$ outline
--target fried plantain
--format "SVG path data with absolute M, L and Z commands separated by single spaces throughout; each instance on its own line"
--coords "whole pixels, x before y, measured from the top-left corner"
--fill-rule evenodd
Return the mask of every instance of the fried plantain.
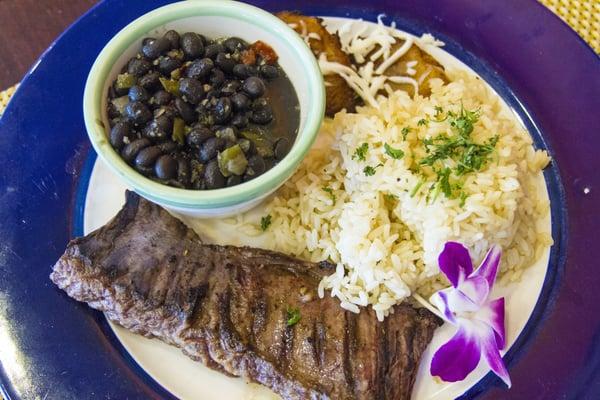
M 446 83 L 448 82 L 444 69 L 433 57 L 421 49 L 414 43 L 407 52 L 397 61 L 385 70 L 384 75 L 389 76 L 408 76 L 408 63 L 414 61 L 418 62 L 411 68 L 416 72 L 412 76 L 419 84 L 419 94 L 427 98 L 431 93 L 431 89 L 428 83 L 431 79 L 440 78 Z M 408 83 L 399 83 L 389 82 L 392 89 L 406 91 L 412 98 L 415 93 L 414 86 Z M 390 55 L 403 45 L 404 41 L 398 41 L 391 48 Z M 375 64 L 375 70 L 382 62 L 378 60 Z
M 295 12 L 283 11 L 275 15 L 289 25 L 307 41 L 312 51 L 317 58 L 324 52 L 328 61 L 339 63 L 350 67 L 352 64 L 350 57 L 342 50 L 339 38 L 336 34 L 329 33 L 324 27 L 320 18 L 309 16 L 305 16 Z M 344 108 L 349 112 L 353 112 L 357 101 L 357 96 L 354 91 L 346 82 L 343 78 L 336 74 L 324 76 L 326 87 L 326 116 L 333 116 Z

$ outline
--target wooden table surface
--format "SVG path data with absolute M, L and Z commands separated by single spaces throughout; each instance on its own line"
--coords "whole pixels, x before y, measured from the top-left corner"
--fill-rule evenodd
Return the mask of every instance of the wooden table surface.
M 81 15 L 87 11 L 98 0 L 0 0 L 0 91 L 19 82 L 23 76 L 47 47 L 53 42 L 56 37 Z

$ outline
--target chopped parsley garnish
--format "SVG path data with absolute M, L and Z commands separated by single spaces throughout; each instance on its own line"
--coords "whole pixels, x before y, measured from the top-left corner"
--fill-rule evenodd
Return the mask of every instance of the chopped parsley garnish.
M 425 182 L 424 178 L 421 178 L 418 183 L 414 186 L 409 195 L 411 198 L 415 196 L 415 195 L 420 189 Z
M 454 199 L 459 198 L 463 206 L 467 195 L 462 189 L 462 184 L 460 177 L 468 173 L 482 170 L 490 160 L 499 138 L 497 135 L 487 140 L 483 143 L 476 143 L 471 137 L 474 127 L 480 116 L 479 110 L 472 111 L 466 110 L 462 105 L 458 114 L 451 111 L 447 112 L 445 118 L 436 122 L 448 121 L 451 128 L 451 135 L 440 134 L 434 137 L 421 140 L 428 155 L 417 162 L 421 166 L 430 167 L 436 175 L 436 186 L 430 188 L 430 195 L 433 189 L 433 201 L 441 191 L 447 198 Z M 436 107 L 436 118 L 439 118 L 443 111 L 440 107 Z M 419 190 L 420 186 L 418 186 L 411 192 L 411 196 Z
M 404 141 L 405 139 L 406 141 L 407 136 L 410 131 L 410 128 L 408 127 L 403 127 L 401 131 L 401 133 Z
M 381 167 L 382 165 L 383 164 L 379 164 L 374 167 L 372 166 L 368 166 L 364 167 L 363 172 L 366 176 L 371 176 L 375 174 L 377 168 Z
M 261 219 L 260 226 L 262 231 L 266 231 L 271 224 L 272 222 L 272 217 L 269 213 L 268 215 L 262 217 Z
M 444 112 L 443 108 L 439 106 L 435 106 L 434 108 L 435 110 L 433 122 L 434 121 L 439 123 L 445 121 L 449 116 L 449 114 L 442 118 L 442 115 Z
M 332 200 L 334 206 L 335 204 L 337 199 L 335 193 L 334 193 L 332 188 L 330 187 L 323 187 L 322 190 L 329 194 L 329 195 Z
M 462 207 L 464 206 L 466 201 L 467 195 L 464 191 L 461 191 L 459 195 L 459 197 L 460 201 L 459 206 Z
M 368 143 L 364 142 L 360 146 L 356 148 L 354 153 L 352 156 L 353 161 L 355 159 L 359 161 L 365 161 L 366 159 L 366 154 L 368 150 Z
M 288 307 L 287 310 L 287 326 L 292 326 L 296 324 L 301 318 L 300 312 L 298 308 L 292 308 Z
M 450 178 L 451 171 L 449 167 L 446 167 L 440 171 L 438 171 L 438 186 L 441 191 L 447 196 L 445 197 L 451 198 L 452 196 L 452 188 L 450 184 L 449 178 Z
M 396 149 L 392 148 L 389 144 L 385 143 L 384 145 L 385 153 L 392 158 L 398 160 L 404 157 L 404 152 L 400 149 Z
M 423 119 L 420 119 L 417 123 L 418 126 L 427 126 L 428 124 L 428 120 L 421 118 Z
M 464 137 L 468 137 L 472 132 L 474 128 L 474 124 L 478 121 L 479 117 L 479 110 L 471 111 L 465 109 L 462 105 L 459 116 L 452 112 L 448 112 L 448 116 L 450 119 L 450 124 L 460 135 Z

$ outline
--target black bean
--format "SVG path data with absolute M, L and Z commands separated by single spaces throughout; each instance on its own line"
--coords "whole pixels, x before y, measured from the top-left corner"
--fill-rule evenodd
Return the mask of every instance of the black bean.
M 233 74 L 240 78 L 246 78 L 252 75 L 253 75 L 253 70 L 251 66 L 244 64 L 236 64 L 233 69 Z
M 124 144 L 124 139 L 129 136 L 130 130 L 130 124 L 126 121 L 118 121 L 112 128 L 110 134 L 110 142 L 115 149 L 120 149 Z
M 234 110 L 239 111 L 246 110 L 250 105 L 250 101 L 249 99 L 245 94 L 241 93 L 236 93 L 231 96 L 232 107 L 233 105 Z
M 130 101 L 134 102 L 138 101 L 143 102 L 145 102 L 149 100 L 150 96 L 146 90 L 142 87 L 138 85 L 133 85 L 129 90 L 128 96 L 130 100 Z
M 155 71 L 150 71 L 138 80 L 138 85 L 143 87 L 145 89 L 151 91 L 159 90 L 162 86 L 160 82 L 160 76 L 159 72 Z
M 239 89 L 241 85 L 239 81 L 235 80 L 231 80 L 233 81 L 229 81 L 225 82 L 220 90 L 220 93 L 225 96 L 229 96 L 235 94 Z
M 147 37 L 142 40 L 142 46 L 145 46 L 155 40 L 155 38 L 151 37 Z
M 142 125 L 148 122 L 152 117 L 152 113 L 146 105 L 138 101 L 133 102 L 129 102 L 125 107 L 125 114 L 128 118 L 132 122 L 137 125 Z
M 204 47 L 202 38 L 196 33 L 190 32 L 186 32 L 181 37 L 180 44 L 182 49 L 188 60 L 192 60 L 201 57 L 204 53 Z
M 177 180 L 185 187 L 189 186 L 190 180 L 190 174 L 191 176 L 189 161 L 180 154 L 177 158 Z
M 146 148 L 152 144 L 150 140 L 146 138 L 142 138 L 131 142 L 124 147 L 121 153 L 122 157 L 126 162 L 130 163 L 142 149 Z
M 175 178 L 177 175 L 178 162 L 171 156 L 169 155 L 161 155 L 156 162 L 154 169 L 156 175 L 159 179 L 166 180 Z
M 219 69 L 214 69 L 212 70 L 211 75 L 209 79 L 210 84 L 214 87 L 219 87 L 224 83 L 225 79 L 225 74 Z
M 229 187 L 234 186 L 239 184 L 242 183 L 242 177 L 238 175 L 231 175 L 228 179 L 227 177 L 226 186 Z
M 252 109 L 255 110 L 262 108 L 263 108 L 269 105 L 268 101 L 264 98 L 258 98 L 252 102 Z
M 144 167 L 138 166 L 136 164 L 135 168 L 138 172 L 147 177 L 151 177 L 153 174 L 153 168 L 152 166 L 148 167 Z
M 273 118 L 273 113 L 271 108 L 268 104 L 266 106 L 255 109 L 251 112 L 250 116 L 250 120 L 255 123 L 263 125 L 268 124 Z
M 223 97 L 218 100 L 215 106 L 213 115 L 214 113 L 215 122 L 219 124 L 226 122 L 231 116 L 232 110 L 231 102 L 229 98 Z
M 182 63 L 179 59 L 167 56 L 162 56 L 159 60 L 158 68 L 162 74 L 169 76 L 173 70 L 177 69 L 177 68 L 181 67 Z
M 232 144 L 236 142 L 237 138 L 237 133 L 235 128 L 233 127 L 222 127 L 215 131 L 215 137 L 223 139 L 227 141 L 227 142 Z
M 119 111 L 112 103 L 113 102 L 109 102 L 107 105 L 107 112 L 109 119 L 117 119 L 121 117 L 121 113 Z
M 129 74 L 131 74 L 140 77 L 146 74 L 152 67 L 151 63 L 146 59 L 134 57 L 129 61 L 127 70 Z
M 192 123 L 196 120 L 197 116 L 195 111 L 190 105 L 180 98 L 175 98 L 175 106 L 179 114 L 184 121 L 188 124 Z
M 232 125 L 238 128 L 243 128 L 247 126 L 249 122 L 248 118 L 245 115 L 241 114 L 237 114 L 232 118 L 231 123 Z
M 179 92 L 183 95 L 185 100 L 192 104 L 198 104 L 203 99 L 205 94 L 203 86 L 198 80 L 191 78 L 182 78 L 179 82 Z
M 200 80 L 208 75 L 214 67 L 214 62 L 209 58 L 202 58 L 204 59 L 197 60 L 193 62 L 187 67 L 186 74 L 187 77 L 196 79 Z
M 220 53 L 224 52 L 225 51 L 224 46 L 218 43 L 214 43 L 207 46 L 206 45 L 205 53 L 205 57 L 213 59 Z
M 164 34 L 164 37 L 169 41 L 171 50 L 172 49 L 179 49 L 180 45 L 180 35 L 174 30 L 170 30 Z
M 277 141 L 274 147 L 274 155 L 276 159 L 280 161 L 281 160 L 289 153 L 290 149 L 290 142 L 287 138 L 283 137 L 282 137 L 277 140 Z
M 172 119 L 165 115 L 162 115 L 152 120 L 149 124 L 148 122 L 143 132 L 145 137 L 157 139 L 165 139 L 169 137 L 172 133 L 172 128 L 173 124 Z
M 172 152 L 177 149 L 178 145 L 176 142 L 172 141 L 167 141 L 158 145 L 158 146 L 164 154 L 167 154 Z
M 135 158 L 135 163 L 136 167 L 147 168 L 153 166 L 158 157 L 162 154 L 162 150 L 157 146 L 151 146 L 143 149 L 139 151 L 139 152 Z
M 247 156 L 254 154 L 254 153 L 256 149 L 254 143 L 248 139 L 242 138 L 237 141 L 237 143 L 245 154 Z
M 199 148 L 203 142 L 210 138 L 214 136 L 212 131 L 206 127 L 202 126 L 197 126 L 190 131 L 186 137 L 186 143 L 191 147 Z
M 111 86 L 111 90 L 113 93 L 113 98 L 121 97 L 127 95 L 128 93 L 129 88 L 121 88 L 117 87 L 116 82 L 117 84 L 116 78 L 115 80 Z
M 161 106 L 157 109 L 154 112 L 154 118 L 160 117 L 160 116 L 164 115 L 170 118 L 174 118 L 178 116 L 179 116 L 179 114 L 178 110 L 174 107 L 170 105 L 166 105 L 168 106 Z
M 240 51 L 246 49 L 248 46 L 246 42 L 239 38 L 235 37 L 231 37 L 222 42 L 222 44 L 225 48 L 227 50 L 231 53 L 235 52 L 236 51 Z
M 266 64 L 260 67 L 260 74 L 265 78 L 270 79 L 274 79 L 278 77 L 279 73 L 278 68 L 272 65 Z
M 260 175 L 264 173 L 266 169 L 265 161 L 260 155 L 256 154 L 248 158 L 248 163 L 246 171 L 246 174 L 252 176 L 250 177 L 255 177 Z
M 221 188 L 225 186 L 225 178 L 220 172 L 217 160 L 216 159 L 209 162 L 206 166 L 204 173 L 204 179 L 207 189 L 216 189 Z
M 199 151 L 199 160 L 204 163 L 205 163 L 216 157 L 219 151 L 220 151 L 224 148 L 226 144 L 225 140 L 216 137 L 212 137 L 203 142 Z
M 211 98 L 219 97 L 220 93 L 220 91 L 215 89 L 210 89 L 206 94 L 206 99 L 211 100 L 213 99 Z
M 151 59 L 155 59 L 170 50 L 170 43 L 168 39 L 164 37 L 161 37 L 149 42 L 142 47 L 142 52 L 147 58 Z
M 216 56 L 215 63 L 215 64 L 225 72 L 227 73 L 231 73 L 232 72 L 235 65 L 236 65 L 236 61 L 228 54 L 224 53 L 220 53 Z
M 210 126 L 214 125 L 215 121 L 214 122 L 214 117 L 211 112 L 204 107 L 199 107 L 197 111 L 198 113 L 198 120 L 201 124 L 206 126 Z
M 158 106 L 162 106 L 166 105 L 170 102 L 172 97 L 170 93 L 169 93 L 164 90 L 160 90 L 156 92 L 152 98 L 151 103 L 152 103 Z
M 262 79 L 257 77 L 252 77 L 247 78 L 244 82 L 243 87 L 244 92 L 247 93 L 250 98 L 257 98 L 263 95 L 265 91 L 265 85 Z

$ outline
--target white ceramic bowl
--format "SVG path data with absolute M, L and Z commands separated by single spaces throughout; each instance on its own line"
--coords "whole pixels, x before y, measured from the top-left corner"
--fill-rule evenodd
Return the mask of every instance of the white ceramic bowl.
M 250 5 L 233 1 L 214 1 L 208 0 L 179 2 L 159 8 L 137 19 L 120 31 L 103 49 L 92 67 L 86 84 L 83 103 L 86 128 L 94 148 L 103 161 L 130 187 L 142 196 L 171 210 L 194 217 L 220 217 L 243 212 L 256 205 L 280 186 L 292 175 L 314 141 L 324 116 L 325 96 L 323 79 L 317 63 L 310 49 L 294 31 L 272 14 Z M 300 124 L 296 140 L 287 156 L 274 167 L 262 175 L 240 185 L 216 190 L 188 190 L 171 187 L 144 177 L 127 164 L 112 147 L 108 140 L 109 124 L 106 110 L 108 89 L 126 62 L 138 52 L 143 38 L 162 34 L 171 29 L 181 32 L 192 31 L 213 38 L 236 36 L 250 42 L 261 40 L 271 45 L 279 56 L 279 63 L 290 79 L 297 94 L 300 106 Z

